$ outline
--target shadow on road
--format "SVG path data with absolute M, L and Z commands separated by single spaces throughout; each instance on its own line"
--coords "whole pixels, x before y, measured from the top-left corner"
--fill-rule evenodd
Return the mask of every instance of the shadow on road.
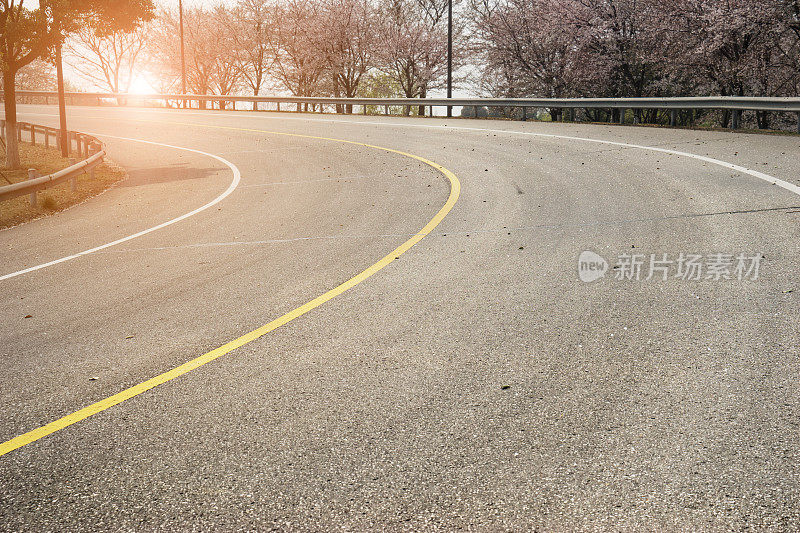
M 188 180 L 204 179 L 224 170 L 220 168 L 198 168 L 184 164 L 177 164 L 171 166 L 150 168 L 131 170 L 128 173 L 128 178 L 119 184 L 120 187 L 135 187 L 154 184 Z

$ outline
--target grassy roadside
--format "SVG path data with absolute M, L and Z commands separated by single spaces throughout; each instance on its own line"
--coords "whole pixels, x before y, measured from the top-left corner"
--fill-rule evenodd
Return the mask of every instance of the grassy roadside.
M 92 181 L 87 173 L 77 177 L 78 186 L 76 192 L 72 192 L 69 181 L 39 192 L 37 206 L 31 208 L 28 195 L 26 195 L 0 202 L 0 229 L 10 227 L 61 211 L 100 193 L 125 177 L 125 172 L 111 163 L 106 162 L 95 168 L 95 177 Z M 69 161 L 61 156 L 59 151 L 52 148 L 46 149 L 42 146 L 33 146 L 24 142 L 19 144 L 22 170 L 5 170 L 5 154 L 0 152 L 0 186 L 27 180 L 27 168 L 35 168 L 42 175 L 53 173 L 69 166 Z

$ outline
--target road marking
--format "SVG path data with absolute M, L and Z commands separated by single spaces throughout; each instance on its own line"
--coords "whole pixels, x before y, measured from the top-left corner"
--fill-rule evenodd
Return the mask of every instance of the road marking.
M 412 158 L 434 168 L 448 179 L 450 186 L 450 192 L 446 202 L 435 215 L 421 230 L 381 259 L 363 271 L 336 287 L 264 325 L 196 358 L 168 371 L 33 430 L 0 444 L 0 456 L 27 445 L 143 393 L 157 386 L 177 378 L 269 333 L 279 327 L 309 312 L 367 279 L 394 261 L 425 237 L 437 226 L 451 210 L 457 201 L 460 194 L 460 182 L 454 173 L 434 162 L 416 155 L 392 149 L 346 140 L 254 130 L 258 132 L 340 142 L 372 148 Z
M 243 117 L 257 119 L 306 121 L 339 123 L 357 125 L 381 125 L 412 128 L 422 128 L 479 132 L 498 133 L 587 142 L 603 144 L 620 147 L 646 150 L 691 158 L 741 172 L 780 187 L 795 194 L 800 195 L 800 187 L 771 175 L 710 157 L 676 150 L 636 144 L 590 138 L 542 133 L 461 126 L 457 126 L 426 124 L 414 124 L 391 122 L 294 117 L 260 116 L 249 114 L 238 115 L 232 113 L 208 114 L 189 112 L 192 114 L 206 117 L 211 116 Z M 174 114 L 165 110 L 157 110 L 162 114 Z
M 509 226 L 499 229 L 475 228 L 444 233 L 431 233 L 431 235 L 443 237 L 449 236 L 453 237 L 458 236 L 504 234 L 510 231 L 560 230 L 613 226 L 619 226 L 627 224 L 639 224 L 643 222 L 657 222 L 696 218 L 740 215 L 749 214 L 761 214 L 771 212 L 800 213 L 800 206 L 783 206 L 769 208 L 693 213 L 685 213 L 652 217 L 621 219 L 563 224 L 540 224 L 520 226 Z M 316 240 L 386 239 L 390 238 L 409 237 L 416 234 L 410 233 L 380 233 L 376 234 L 351 234 L 308 236 L 269 239 L 252 241 L 206 242 L 188 244 L 138 248 L 126 248 L 97 253 L 106 254 L 124 254 L 157 251 L 167 251 L 203 248 L 218 248 L 240 246 L 254 246 L 284 244 Z
M 597 139 L 553 134 L 485 128 L 429 124 L 415 124 L 368 120 L 352 120 L 300 117 L 263 115 L 245 111 L 234 113 L 217 113 L 176 110 L 147 109 L 148 112 L 174 116 L 180 114 L 208 117 L 230 117 L 271 120 L 337 123 L 355 125 L 369 125 L 467 131 L 519 135 L 566 140 L 589 142 L 621 147 L 654 151 L 667 154 L 687 157 L 716 165 L 743 173 L 777 186 L 800 196 L 800 187 L 771 175 L 737 165 L 721 160 L 688 152 L 642 145 Z M 32 112 L 28 115 L 55 116 L 55 114 L 39 113 Z M 147 121 L 143 119 L 123 118 L 122 120 Z M 195 126 L 207 126 L 199 124 L 191 124 Z
M 192 152 L 213 158 L 228 166 L 233 173 L 233 178 L 227 189 L 214 199 L 202 206 L 180 216 L 157 225 L 111 242 L 51 261 L 0 276 L 0 281 L 15 277 L 84 256 L 134 239 L 171 225 L 186 219 L 215 205 L 231 194 L 237 187 L 241 179 L 241 174 L 238 168 L 231 162 L 217 155 L 198 150 L 150 141 L 108 135 L 92 134 L 96 136 L 143 143 Z
M 43 426 L 0 444 L 0 456 L 38 440 L 147 391 L 159 385 L 183 375 L 259 338 L 321 305 L 365 280 L 395 260 L 432 231 L 451 210 L 460 195 L 460 181 L 451 171 L 425 158 L 397 150 L 359 142 L 332 138 L 246 128 L 179 122 L 170 122 L 177 125 L 233 130 L 333 141 L 362 146 L 410 157 L 434 168 L 446 176 L 450 183 L 450 194 L 445 204 L 420 232 L 413 236 L 380 260 L 360 273 L 307 303 L 248 333 L 173 369 L 86 407 Z M 717 165 L 744 173 L 766 181 L 800 195 L 799 187 L 769 175 L 709 157 L 673 150 L 598 139 L 540 133 L 451 126 L 392 123 L 369 121 L 350 121 L 291 117 L 296 120 L 399 126 L 528 135 L 537 137 L 590 142 L 630 148 L 635 148 L 688 157 Z M 103 248 L 98 248 L 73 256 L 70 259 Z M 123 241 L 116 241 L 103 246 L 107 247 Z M 55 262 L 32 268 L 42 268 Z M 148 122 L 140 119 L 125 119 L 137 121 Z
M 301 185 L 324 182 L 338 182 L 345 183 L 357 180 L 372 179 L 371 177 L 359 176 L 357 177 L 325 178 L 319 179 L 298 180 L 292 181 L 271 182 L 265 183 L 258 183 L 245 185 L 241 185 L 239 189 L 249 188 L 268 187 L 282 185 Z

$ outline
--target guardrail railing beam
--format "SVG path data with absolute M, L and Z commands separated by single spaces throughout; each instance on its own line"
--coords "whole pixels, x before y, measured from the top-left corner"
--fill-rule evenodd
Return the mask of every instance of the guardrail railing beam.
M 326 108 L 349 112 L 356 106 L 362 106 L 362 112 L 367 115 L 372 109 L 389 114 L 390 106 L 399 106 L 405 111 L 427 108 L 431 114 L 434 107 L 445 108 L 449 106 L 475 109 L 479 107 L 500 108 L 522 108 L 521 116 L 527 119 L 529 115 L 527 108 L 550 109 L 554 120 L 575 121 L 575 108 L 611 110 L 610 122 L 627 123 L 626 110 L 632 110 L 632 122 L 638 123 L 643 110 L 670 111 L 669 122 L 671 126 L 677 126 L 679 117 L 685 117 L 688 110 L 691 114 L 690 119 L 701 110 L 718 110 L 730 113 L 728 119 L 734 118 L 729 124 L 741 128 L 741 112 L 748 111 L 794 113 L 798 116 L 798 130 L 800 134 L 800 97 L 736 97 L 730 96 L 684 97 L 598 98 L 426 98 L 356 98 L 268 96 L 200 95 L 164 94 L 150 95 L 136 95 L 105 93 L 67 93 L 69 104 L 85 102 L 94 105 L 105 99 L 114 105 L 143 105 L 149 102 L 163 102 L 166 106 L 176 105 L 192 109 L 195 101 L 200 109 L 214 108 L 225 109 L 231 104 L 231 109 L 237 109 L 236 102 L 251 102 L 257 110 L 260 104 L 273 104 L 277 111 L 283 111 L 282 104 L 292 105 L 292 111 L 326 112 Z M 39 97 L 46 101 L 57 93 L 46 91 L 17 91 L 19 98 Z
M 87 158 L 76 162 L 76 158 L 70 158 L 68 167 L 52 174 L 44 176 L 40 176 L 36 169 L 28 169 L 27 180 L 9 185 L 0 187 L 0 201 L 14 198 L 28 194 L 31 207 L 37 206 L 37 194 L 39 190 L 57 185 L 67 180 L 71 182 L 71 191 L 77 191 L 77 177 L 82 174 L 89 173 L 90 179 L 94 179 L 94 171 L 96 166 L 103 162 L 105 154 L 102 143 L 94 137 L 74 132 L 67 132 L 67 138 L 75 138 L 79 147 L 78 154 L 83 153 Z M 52 128 L 25 123 L 17 123 L 22 126 L 17 129 L 20 133 L 24 126 L 31 134 L 31 142 L 35 143 L 36 129 L 41 130 L 45 138 L 45 145 L 48 146 L 49 136 L 53 135 L 60 147 L 62 141 L 60 131 Z M 5 121 L 0 119 L 0 129 L 5 129 Z M 83 150 L 79 149 L 82 144 Z
M 474 105 L 497 107 L 508 107 L 599 108 L 625 107 L 635 109 L 733 109 L 785 112 L 800 112 L 800 98 L 778 97 L 650 97 L 628 98 L 475 98 L 471 99 L 421 98 L 353 98 L 210 95 L 184 95 L 174 94 L 136 95 L 105 93 L 67 93 L 71 103 L 80 98 L 91 99 L 93 104 L 98 99 L 107 99 L 116 104 L 132 101 L 174 101 L 178 102 L 190 100 L 202 103 L 226 103 L 242 102 L 279 104 L 284 103 L 300 104 L 304 106 L 331 105 L 396 105 L 445 107 L 450 106 L 460 107 Z M 46 91 L 17 91 L 19 97 L 50 97 L 57 93 Z

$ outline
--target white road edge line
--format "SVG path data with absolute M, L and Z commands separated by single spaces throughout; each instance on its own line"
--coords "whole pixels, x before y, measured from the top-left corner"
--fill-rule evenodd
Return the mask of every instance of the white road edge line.
M 102 134 L 90 133 L 90 135 L 128 141 L 138 142 L 191 152 L 210 157 L 219 161 L 227 166 L 233 172 L 233 178 L 227 189 L 214 199 L 202 206 L 182 215 L 157 225 L 111 242 L 51 261 L 0 276 L 1 281 L 48 267 L 87 255 L 134 239 L 184 220 L 217 204 L 232 193 L 240 183 L 241 177 L 240 170 L 231 162 L 217 155 L 194 149 L 138 139 L 128 138 Z
M 422 128 L 496 133 L 532 136 L 536 137 L 579 141 L 603 144 L 628 148 L 639 149 L 686 157 L 713 164 L 752 176 L 778 186 L 800 196 L 800 187 L 771 175 L 717 159 L 688 152 L 635 144 L 590 138 L 509 130 L 460 126 L 421 124 L 406 124 L 394 122 L 330 119 L 294 117 L 258 116 L 244 112 L 240 114 L 228 113 L 215 113 L 211 115 L 194 112 L 190 112 L 186 114 L 202 116 L 219 116 L 273 120 L 286 120 L 324 122 L 351 124 L 381 125 L 414 128 Z M 174 114 L 166 110 L 155 110 L 163 114 Z
M 234 113 L 206 113 L 187 111 L 158 109 L 147 109 L 148 112 L 176 116 L 176 111 L 183 115 L 245 118 L 271 120 L 287 120 L 311 122 L 324 122 L 357 125 L 366 125 L 389 126 L 482 132 L 532 136 L 536 137 L 589 142 L 629 148 L 648 150 L 673 155 L 687 157 L 716 165 L 743 173 L 780 187 L 795 194 L 800 195 L 800 187 L 788 182 L 767 174 L 718 159 L 682 151 L 620 142 L 589 138 L 541 133 L 460 126 L 425 124 L 416 124 L 376 121 L 332 119 L 301 117 L 292 117 L 260 115 L 245 111 Z M 31 112 L 27 115 L 58 116 L 53 114 Z

